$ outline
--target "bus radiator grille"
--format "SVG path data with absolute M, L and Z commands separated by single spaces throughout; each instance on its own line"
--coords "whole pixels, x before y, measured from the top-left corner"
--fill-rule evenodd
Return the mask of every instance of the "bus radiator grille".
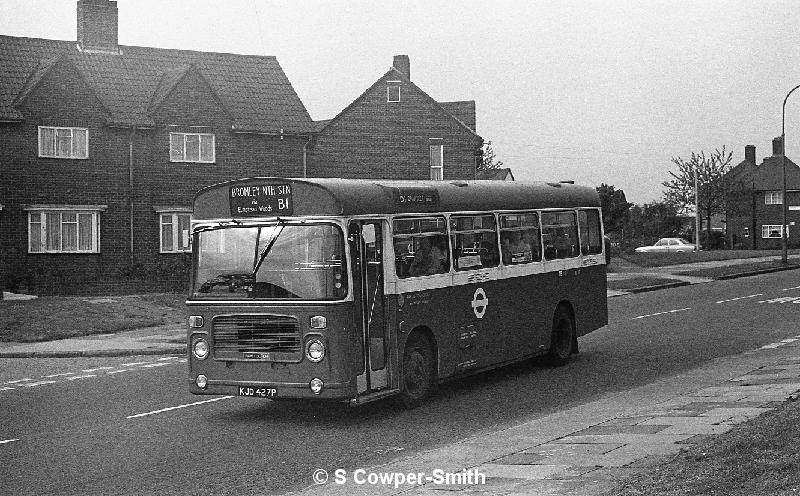
M 301 359 L 301 335 L 298 320 L 294 317 L 275 315 L 226 315 L 213 318 L 214 353 L 216 359 L 243 359 L 289 361 L 295 361 Z

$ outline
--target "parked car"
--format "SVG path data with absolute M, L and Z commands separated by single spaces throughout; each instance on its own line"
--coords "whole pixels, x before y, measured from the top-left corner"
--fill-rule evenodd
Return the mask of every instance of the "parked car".
M 681 238 L 660 238 L 654 245 L 650 246 L 639 247 L 635 249 L 635 252 L 640 253 L 674 253 L 691 252 L 696 251 L 696 246 Z

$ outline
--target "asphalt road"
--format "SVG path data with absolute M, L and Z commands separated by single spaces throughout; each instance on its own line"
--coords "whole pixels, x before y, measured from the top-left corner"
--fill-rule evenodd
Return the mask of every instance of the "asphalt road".
M 800 334 L 800 279 L 796 270 L 779 273 L 618 297 L 609 300 L 610 325 L 580 339 L 581 354 L 567 367 L 549 368 L 537 362 L 528 362 L 444 385 L 436 398 L 416 410 L 401 410 L 389 401 L 354 409 L 329 405 L 272 403 L 266 400 L 191 396 L 186 392 L 187 371 L 183 357 L 149 357 L 77 359 L 0 359 L 0 494 L 108 495 L 113 494 L 279 494 L 311 484 L 313 470 L 367 467 L 504 426 L 516 424 L 617 391 L 652 382 L 658 378 L 687 370 L 715 357 L 735 354 Z

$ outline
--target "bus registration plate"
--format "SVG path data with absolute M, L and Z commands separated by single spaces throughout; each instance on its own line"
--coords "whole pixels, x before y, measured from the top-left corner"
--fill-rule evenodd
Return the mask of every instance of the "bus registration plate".
M 241 396 L 268 398 L 277 397 L 277 389 L 273 388 L 240 386 L 238 389 L 238 395 Z

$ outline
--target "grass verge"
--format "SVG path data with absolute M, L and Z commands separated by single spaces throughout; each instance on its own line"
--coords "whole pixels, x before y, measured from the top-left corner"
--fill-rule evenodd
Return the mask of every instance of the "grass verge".
M 32 342 L 45 341 L 96 334 L 111 333 L 138 328 L 171 324 L 182 324 L 184 320 L 184 310 L 185 294 L 169 293 L 105 297 L 66 297 L 48 296 L 30 300 L 0 300 L 0 341 L 9 342 Z
M 781 250 L 716 250 L 714 251 L 707 251 L 684 253 L 643 253 L 623 254 L 617 255 L 628 262 L 641 267 L 658 267 L 670 265 L 700 262 L 725 260 L 766 257 L 771 256 L 781 256 Z M 791 255 L 800 253 L 800 250 L 793 249 L 788 252 Z
M 643 276 L 634 277 L 620 280 L 608 280 L 607 285 L 608 289 L 620 291 L 628 291 L 647 287 L 656 286 L 680 282 L 681 280 L 666 278 Z
M 776 409 L 718 436 L 707 438 L 701 443 L 688 447 L 665 463 L 643 470 L 620 482 L 614 490 L 603 493 L 607 496 L 661 495 L 668 496 L 720 495 L 733 496 L 770 496 L 792 494 L 800 494 L 800 452 L 795 444 L 800 437 L 800 402 L 787 402 Z

